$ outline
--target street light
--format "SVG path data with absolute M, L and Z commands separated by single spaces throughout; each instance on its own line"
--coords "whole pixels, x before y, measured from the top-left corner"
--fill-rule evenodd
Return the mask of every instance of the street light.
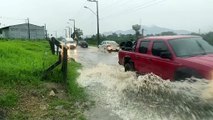
M 89 9 L 95 16 L 96 14 L 93 10 L 86 6 L 83 7 L 87 9 Z
M 71 33 L 71 29 L 68 25 L 66 28 L 68 28 L 68 34 L 69 32 L 68 38 L 71 38 L 70 31 Z
M 67 29 L 63 29 L 65 30 L 65 38 L 67 38 Z
M 100 42 L 99 29 L 99 15 L 98 2 L 97 0 L 86 0 L 90 2 L 95 2 L 96 4 L 96 12 L 98 13 L 94 14 L 97 16 L 97 46 L 98 46 Z M 84 8 L 86 8 L 90 10 L 88 7 L 84 6 Z M 92 10 L 91 9 L 91 11 L 92 11 Z
M 74 34 L 73 38 L 74 40 L 75 36 L 75 19 L 69 19 L 69 20 L 74 22 L 74 31 L 73 36 Z
M 71 31 L 70 29 L 69 33 L 70 32 L 69 34 L 71 37 L 72 33 L 72 28 L 70 26 Z M 70 22 L 67 22 L 67 24 L 70 24 Z

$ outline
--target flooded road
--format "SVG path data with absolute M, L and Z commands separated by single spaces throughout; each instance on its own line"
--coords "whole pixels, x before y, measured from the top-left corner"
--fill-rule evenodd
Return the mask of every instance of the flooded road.
M 193 79 L 193 81 L 198 81 L 192 83 L 192 78 L 188 81 L 182 82 L 175 82 L 165 81 L 158 77 L 152 74 L 137 77 L 135 73 L 131 72 L 124 72 L 124 68 L 118 64 L 117 53 L 107 53 L 101 52 L 96 48 L 91 47 L 87 49 L 79 48 L 77 50 L 73 50 L 69 52 L 70 56 L 83 65 L 83 68 L 78 72 L 82 73 L 78 79 L 78 83 L 85 88 L 89 95 L 90 95 L 90 99 L 94 100 L 96 105 L 91 109 L 85 113 L 88 119 L 95 120 L 163 120 L 213 120 L 213 83 L 209 83 L 208 81 L 202 80 Z

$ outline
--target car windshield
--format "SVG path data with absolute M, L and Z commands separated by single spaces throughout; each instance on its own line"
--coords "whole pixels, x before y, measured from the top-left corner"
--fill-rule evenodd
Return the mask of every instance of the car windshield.
M 114 41 L 108 41 L 105 43 L 110 44 L 118 44 Z
M 201 55 L 212 54 L 213 52 L 213 47 L 207 42 L 201 38 L 199 37 L 196 37 L 192 38 L 185 38 L 170 40 L 169 42 L 173 49 L 177 57 L 191 57 Z
M 74 43 L 74 41 L 66 41 L 66 43 Z
M 80 43 L 88 43 L 85 41 L 80 41 Z

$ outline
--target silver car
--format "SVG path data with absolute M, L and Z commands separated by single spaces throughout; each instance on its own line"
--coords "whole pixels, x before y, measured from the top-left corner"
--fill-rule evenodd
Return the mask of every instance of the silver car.
M 75 49 L 77 46 L 77 42 L 75 41 L 71 38 L 67 38 L 65 43 L 67 47 L 67 48 L 71 49 Z
M 115 51 L 119 51 L 120 47 L 119 49 L 119 43 L 118 45 L 115 41 L 105 40 L 107 41 L 102 41 L 100 45 L 99 46 L 98 45 L 99 49 L 110 52 Z

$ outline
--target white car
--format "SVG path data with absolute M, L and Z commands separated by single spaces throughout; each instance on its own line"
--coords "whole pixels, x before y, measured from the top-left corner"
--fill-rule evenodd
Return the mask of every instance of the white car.
M 66 38 L 66 42 L 65 43 L 67 47 L 67 48 L 71 49 L 75 49 L 77 45 L 77 42 L 75 41 L 71 38 Z
M 107 41 L 102 41 L 100 45 L 99 46 L 98 45 L 99 49 L 110 52 L 115 51 L 119 51 L 120 47 L 119 49 L 119 43 L 118 45 L 115 41 L 105 40 Z

